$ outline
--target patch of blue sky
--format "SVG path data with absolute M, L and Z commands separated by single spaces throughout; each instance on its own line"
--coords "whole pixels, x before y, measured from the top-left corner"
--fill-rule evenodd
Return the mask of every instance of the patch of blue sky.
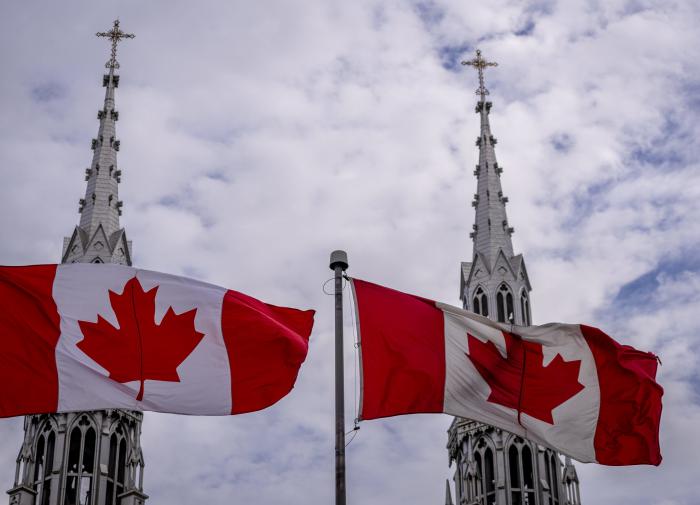
M 662 165 L 668 168 L 675 165 L 680 165 L 686 161 L 684 154 L 684 150 L 679 149 L 680 146 L 694 143 L 691 132 L 685 130 L 679 122 L 667 116 L 661 129 L 661 133 L 655 137 L 647 145 L 634 145 L 631 149 L 629 154 L 627 160 L 633 164 L 644 164 L 652 166 L 657 166 Z
M 475 45 L 477 47 L 481 46 L 482 43 L 487 42 L 492 40 L 496 40 L 500 39 L 504 36 L 504 32 L 491 32 L 493 33 L 488 33 L 478 38 Z
M 387 22 L 387 18 L 386 9 L 384 5 L 377 5 L 372 11 L 372 25 L 373 29 L 377 30 L 381 30 L 385 26 Z
M 616 311 L 625 310 L 644 310 L 653 300 L 657 290 L 661 285 L 661 279 L 679 279 L 689 272 L 700 273 L 700 253 L 696 247 L 686 249 L 671 257 L 666 257 L 659 261 L 655 268 L 641 275 L 635 279 L 622 286 L 610 304 Z
M 668 209 L 667 214 L 663 215 L 655 224 L 655 228 L 662 231 L 667 230 L 676 230 L 679 226 L 683 226 L 686 221 L 686 218 L 678 213 L 671 210 L 671 204 L 677 201 L 674 199 L 669 198 L 667 199 L 655 199 L 653 202 L 656 207 L 662 209 Z
M 621 13 L 624 16 L 629 16 L 637 14 L 645 11 L 650 9 L 643 1 L 637 0 L 628 0 L 623 7 Z
M 531 19 L 528 19 L 521 27 L 513 33 L 517 36 L 528 36 L 533 33 L 536 26 L 535 22 Z
M 639 163 L 655 166 L 663 166 L 667 168 L 671 168 L 675 166 L 681 166 L 685 160 L 681 152 L 674 150 L 668 150 L 658 145 L 654 145 L 649 147 L 643 147 L 639 146 L 632 150 L 630 154 L 630 160 Z
M 438 54 L 442 67 L 447 70 L 455 72 L 459 71 L 462 59 L 469 59 L 470 53 L 473 52 L 473 46 L 467 43 L 454 46 L 443 46 L 438 49 Z
M 690 81 L 681 85 L 680 90 L 680 96 L 682 96 L 684 102 L 688 107 L 692 111 L 700 111 L 700 81 Z
M 568 153 L 575 144 L 575 140 L 573 136 L 565 132 L 561 132 L 555 134 L 550 137 L 549 141 L 552 146 L 557 152 L 564 153 Z
M 211 170 L 205 174 L 205 177 L 212 180 L 223 182 L 231 182 L 231 178 L 227 176 L 224 170 Z
M 30 93 L 31 97 L 35 102 L 42 103 L 50 102 L 64 98 L 66 95 L 66 89 L 62 84 L 55 82 L 46 82 L 37 85 L 31 88 Z
M 194 196 L 192 187 L 188 185 L 179 190 L 179 192 L 167 194 L 157 200 L 158 205 L 165 207 L 182 210 L 192 211 L 193 207 L 191 203 L 194 201 Z
M 445 15 L 444 9 L 438 5 L 434 0 L 420 0 L 414 3 L 414 7 L 417 14 L 424 24 L 428 27 L 434 26 L 440 23 L 443 19 Z
M 176 208 L 183 208 L 182 202 L 181 198 L 174 195 L 166 195 L 158 200 L 158 204 L 165 207 Z
M 571 227 L 575 227 L 579 225 L 596 210 L 604 209 L 607 205 L 605 195 L 610 192 L 614 185 L 614 180 L 606 180 L 597 182 L 574 194 L 572 204 L 569 212 L 563 223 L 564 226 Z
M 532 15 L 549 15 L 551 14 L 556 3 L 556 0 L 542 0 L 540 1 L 534 1 L 525 7 L 525 12 Z
M 692 403 L 696 405 L 700 405 L 700 374 L 696 373 L 689 376 L 689 382 L 691 386 L 690 390 L 692 401 Z
M 257 451 L 252 454 L 250 459 L 251 463 L 256 464 L 263 464 L 268 463 L 272 460 L 270 452 L 264 451 Z

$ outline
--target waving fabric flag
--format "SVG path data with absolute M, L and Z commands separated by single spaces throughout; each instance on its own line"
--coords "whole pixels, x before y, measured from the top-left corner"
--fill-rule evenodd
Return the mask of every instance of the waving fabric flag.
M 361 419 L 365 420 L 411 413 L 445 413 L 486 423 L 553 448 L 584 462 L 596 462 L 607 465 L 660 464 L 659 440 L 662 388 L 655 381 L 657 356 L 618 343 L 598 329 L 582 325 L 558 324 L 524 327 L 497 323 L 476 314 L 353 278 L 360 341 L 362 380 Z
M 314 312 L 269 305 L 241 293 L 190 279 L 117 265 L 72 264 L 13 267 L 0 267 L 0 417 L 39 413 L 117 408 L 203 415 L 228 415 L 259 410 L 274 404 L 291 390 L 307 353 Z

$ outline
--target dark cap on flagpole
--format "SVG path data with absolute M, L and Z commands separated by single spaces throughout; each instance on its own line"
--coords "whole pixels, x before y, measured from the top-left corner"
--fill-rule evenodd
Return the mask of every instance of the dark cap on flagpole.
M 343 271 L 347 269 L 349 265 L 348 262 L 347 253 L 342 250 L 336 250 L 331 253 L 330 258 L 330 264 L 329 266 L 331 270 L 335 270 L 339 266 Z

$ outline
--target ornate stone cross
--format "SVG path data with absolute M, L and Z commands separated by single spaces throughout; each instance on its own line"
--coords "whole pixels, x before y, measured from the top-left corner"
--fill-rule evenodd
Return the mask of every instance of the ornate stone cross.
M 119 27 L 120 22 L 117 18 L 114 22 L 112 30 L 105 32 L 97 32 L 95 36 L 101 37 L 105 37 L 111 40 L 111 59 L 105 64 L 106 68 L 116 69 L 119 68 L 119 64 L 116 59 L 117 45 L 122 39 L 130 39 L 135 37 L 135 35 L 123 32 Z
M 473 60 L 467 61 L 461 61 L 462 65 L 468 65 L 472 66 L 477 69 L 479 78 L 479 87 L 476 91 L 476 94 L 479 94 L 482 102 L 485 101 L 485 95 L 488 95 L 489 93 L 484 84 L 483 69 L 488 66 L 495 66 L 499 65 L 495 62 L 489 62 L 482 58 L 481 52 L 478 48 L 476 51 L 476 56 Z

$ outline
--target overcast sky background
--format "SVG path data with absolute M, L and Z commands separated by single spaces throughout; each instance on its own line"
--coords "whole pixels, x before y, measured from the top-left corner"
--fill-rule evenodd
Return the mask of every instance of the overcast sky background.
M 187 275 L 246 292 L 271 303 L 319 310 L 309 353 L 294 391 L 277 405 L 260 413 L 218 419 L 146 413 L 142 441 L 146 457 L 145 488 L 152 504 L 197 503 L 330 504 L 333 494 L 332 299 L 322 293 L 331 249 L 348 250 L 351 275 L 458 305 L 459 262 L 471 259 L 473 168 L 477 160 L 476 72 L 458 64 L 477 48 L 500 65 L 486 74 L 494 105 L 491 116 L 516 248 L 525 256 L 532 284 L 534 322 L 581 322 L 602 327 L 621 341 L 661 355 L 660 383 L 665 387 L 661 467 L 615 468 L 578 464 L 584 504 L 696 504 L 700 495 L 697 460 L 700 453 L 700 170 L 700 70 L 698 66 L 700 7 L 696 1 L 391 1 L 129 1 L 115 2 L 1 2 L 0 16 L 0 264 L 59 262 L 62 240 L 75 226 L 103 94 L 101 81 L 109 45 L 93 33 L 108 30 L 116 16 L 136 38 L 120 44 L 121 80 L 118 91 L 122 216 L 139 267 Z M 425 415 L 366 422 L 347 451 L 349 504 L 444 504 L 444 478 L 452 476 L 445 448 L 449 416 Z M 23 420 L 0 420 L 0 489 L 11 488 Z M 354 415 L 352 325 L 347 317 L 348 427 Z

